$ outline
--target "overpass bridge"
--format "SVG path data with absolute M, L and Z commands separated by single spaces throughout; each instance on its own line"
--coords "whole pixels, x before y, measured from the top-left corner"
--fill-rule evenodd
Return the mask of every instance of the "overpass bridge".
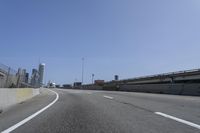
M 166 73 L 154 75 L 138 77 L 134 78 L 127 79 L 115 81 L 111 81 L 104 83 L 107 84 L 111 84 L 115 83 L 120 84 L 153 84 L 158 83 L 156 84 L 165 83 L 200 83 L 200 69 L 193 69 L 191 70 L 181 71 Z
M 195 95 L 200 96 L 200 69 L 193 69 L 191 70 L 190 70 L 174 72 L 160 74 L 147 76 L 138 77 L 134 78 L 119 80 L 108 81 L 101 85 L 97 85 L 91 84 L 82 86 L 83 89 L 88 89 L 105 90 L 109 90 L 128 91 L 139 92 L 158 93 L 170 94 L 183 95 Z

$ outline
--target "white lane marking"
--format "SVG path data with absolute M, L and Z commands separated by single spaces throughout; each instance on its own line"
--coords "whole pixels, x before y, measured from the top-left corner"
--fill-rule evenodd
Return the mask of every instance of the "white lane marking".
M 114 98 L 109 96 L 104 95 L 103 97 L 105 98 L 112 99 Z
M 200 129 L 200 125 L 187 121 L 173 116 L 165 114 L 161 112 L 153 112 L 156 114 L 167 118 L 172 119 L 181 123 L 194 127 L 198 129 Z
M 28 117 L 18 123 L 3 131 L 0 133 L 9 133 L 21 126 L 35 117 L 50 107 L 55 103 L 56 103 L 59 98 L 59 96 L 57 92 L 50 90 L 48 90 L 56 94 L 56 97 L 54 101 L 49 104 L 45 107 L 35 113 Z
M 57 90 L 63 91 L 67 91 L 68 93 L 81 94 L 88 94 L 90 95 L 96 92 L 88 92 L 84 90 L 73 90 L 63 89 L 59 89 Z

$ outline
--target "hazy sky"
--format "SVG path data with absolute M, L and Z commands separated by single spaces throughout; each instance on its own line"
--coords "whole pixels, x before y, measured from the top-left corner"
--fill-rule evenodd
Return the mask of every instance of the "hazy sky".
M 81 80 L 81 58 L 85 57 L 85 64 L 84 83 L 90 83 L 92 73 L 95 73 L 95 79 L 99 79 L 112 80 L 117 73 L 121 79 L 166 72 L 189 69 L 200 68 L 200 0 L 0 0 L 0 62 L 16 69 L 19 67 L 26 68 L 29 72 L 34 67 L 38 67 L 39 59 L 46 64 L 46 68 L 45 81 L 51 80 L 58 83 L 73 83 L 77 78 L 77 81 Z

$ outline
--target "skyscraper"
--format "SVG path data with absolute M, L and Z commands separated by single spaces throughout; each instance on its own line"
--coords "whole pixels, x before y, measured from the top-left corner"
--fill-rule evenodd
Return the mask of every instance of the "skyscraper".
M 43 82 L 44 74 L 45 64 L 44 63 L 40 63 L 42 64 L 39 64 L 39 70 L 38 68 L 39 76 L 39 82 L 40 88 L 43 84 Z
M 25 83 L 27 83 L 28 85 L 29 81 L 29 73 L 26 73 L 25 79 Z
M 21 82 L 25 83 L 26 77 L 26 69 L 22 69 L 21 80 Z
M 32 69 L 31 83 L 32 86 L 35 87 L 39 87 L 39 82 L 38 84 L 39 76 L 37 69 Z

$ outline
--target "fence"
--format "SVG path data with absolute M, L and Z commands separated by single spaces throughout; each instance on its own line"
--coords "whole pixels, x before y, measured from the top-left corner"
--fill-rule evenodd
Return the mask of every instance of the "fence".
M 24 72 L 20 69 L 17 71 L 10 67 L 0 63 L 0 88 L 12 88 L 27 87 L 31 87 L 31 85 L 29 83 L 30 79 L 26 79 L 29 77 L 26 77 L 26 72 Z

